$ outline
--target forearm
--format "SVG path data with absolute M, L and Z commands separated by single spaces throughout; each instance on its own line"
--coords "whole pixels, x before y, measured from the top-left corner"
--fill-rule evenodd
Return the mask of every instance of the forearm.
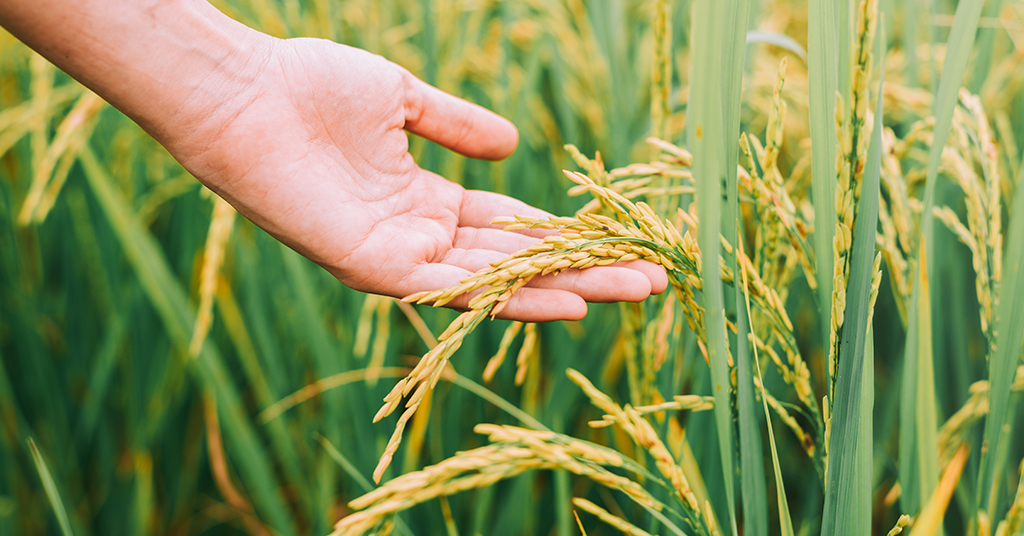
M 232 112 L 220 105 L 237 101 L 234 96 L 258 75 L 260 58 L 267 57 L 261 49 L 269 46 L 269 38 L 232 20 L 203 0 L 0 0 L 0 24 L 18 38 L 133 119 L 158 140 L 165 144 L 186 145 L 197 129 L 214 128 L 218 117 Z M 175 147 L 187 153 L 201 148 Z

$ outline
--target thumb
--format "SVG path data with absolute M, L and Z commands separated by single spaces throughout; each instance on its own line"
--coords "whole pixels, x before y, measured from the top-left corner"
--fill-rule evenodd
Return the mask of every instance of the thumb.
M 427 84 L 405 70 L 405 130 L 439 144 L 468 157 L 491 160 L 499 160 L 511 155 L 518 143 L 518 132 L 510 121 L 482 107 L 451 95 Z

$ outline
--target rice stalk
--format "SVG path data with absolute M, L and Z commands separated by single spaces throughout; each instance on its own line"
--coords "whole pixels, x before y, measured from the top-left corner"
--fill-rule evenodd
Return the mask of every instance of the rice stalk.
M 521 322 L 511 322 L 504 332 L 497 351 L 488 361 L 484 369 L 482 376 L 485 382 L 490 382 L 493 378 L 494 374 L 504 361 L 512 342 L 521 330 L 524 324 Z
M 949 207 L 939 207 L 935 215 L 971 250 L 973 267 L 976 275 L 976 291 L 979 303 L 981 327 L 991 350 L 995 345 L 994 326 L 997 291 L 1002 273 L 1002 255 L 1003 247 L 1000 178 L 992 135 L 979 98 L 961 90 L 958 106 L 954 116 L 953 134 L 949 143 L 953 150 L 944 152 L 943 164 L 941 168 L 964 193 L 968 223 L 964 225 Z

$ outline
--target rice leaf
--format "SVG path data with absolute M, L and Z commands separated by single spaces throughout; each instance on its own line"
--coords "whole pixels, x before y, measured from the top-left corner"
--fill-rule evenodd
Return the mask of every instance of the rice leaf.
M 766 536 L 768 528 L 767 498 L 761 434 L 755 401 L 751 359 L 747 339 L 747 313 L 743 305 L 743 294 L 732 289 L 727 289 L 726 300 L 735 312 L 737 329 L 735 354 L 737 371 L 737 400 L 739 419 L 738 435 L 737 439 L 740 453 L 740 493 L 743 516 L 743 532 L 752 536 Z M 722 105 L 725 154 L 724 166 L 727 204 L 723 221 L 723 236 L 730 240 L 734 238 L 733 251 L 740 251 L 743 240 L 737 174 L 739 151 L 740 122 L 739 113 L 742 95 L 742 80 L 745 61 L 745 41 L 749 42 L 750 34 L 746 32 L 749 22 L 750 0 L 727 0 L 723 41 L 722 64 L 725 68 L 722 79 L 724 101 Z M 733 274 L 740 273 L 737 256 L 727 257 Z
M 985 428 L 985 444 L 989 447 L 988 451 L 983 450 L 978 492 L 981 497 L 980 507 L 988 510 L 989 519 L 998 519 L 996 509 L 999 503 L 998 490 L 1000 489 L 998 475 L 1004 472 L 1002 465 L 1006 463 L 1002 452 L 1007 446 L 1002 434 L 1012 437 L 1011 428 L 1013 421 L 1007 418 L 1011 412 L 1009 406 L 1011 391 L 1010 386 L 1015 376 L 1014 372 L 1021 355 L 1024 335 L 1024 284 L 1019 276 L 1024 266 L 1024 190 L 1021 186 L 1024 182 L 1024 168 L 1022 168 L 1017 184 L 1010 216 L 1007 244 L 1003 262 L 1003 277 L 1000 284 L 999 293 L 996 346 L 989 363 L 989 405 L 990 411 Z
M 782 33 L 757 30 L 750 30 L 746 36 L 746 44 L 761 43 L 767 44 L 779 47 L 794 53 L 806 63 L 808 62 L 808 53 L 800 43 L 791 37 Z
M 934 223 L 930 217 L 923 217 L 917 255 L 918 268 L 915 273 L 908 322 L 908 332 L 905 352 L 900 414 L 900 450 L 899 479 L 902 489 L 901 502 L 904 511 L 916 512 L 921 506 L 922 498 L 930 496 L 938 482 L 938 464 L 936 444 L 937 418 L 931 345 L 932 341 L 931 308 L 929 277 L 934 273 L 933 252 Z M 964 0 L 958 4 L 953 26 L 948 39 L 943 69 L 935 101 L 935 117 L 934 138 L 930 149 L 926 177 L 923 214 L 929 215 L 933 212 L 937 176 L 943 148 L 947 139 L 959 90 L 970 55 L 984 0 Z
M 982 86 L 988 78 L 992 67 L 993 51 L 997 35 L 1002 30 L 995 28 L 979 28 L 977 33 L 976 44 L 974 48 L 975 58 L 971 63 L 972 71 L 968 76 L 966 85 L 971 93 L 978 94 L 982 91 Z M 982 16 L 987 18 L 998 19 L 1002 4 L 1002 0 L 991 0 L 985 4 Z
M 688 144 L 693 155 L 692 171 L 696 188 L 696 200 L 700 223 L 698 231 L 698 242 L 702 255 L 703 298 L 706 315 L 707 348 L 715 406 L 714 410 L 723 474 L 723 480 L 730 523 L 728 532 L 736 535 L 737 528 L 734 501 L 734 463 L 733 420 L 730 390 L 730 373 L 727 361 L 728 341 L 725 326 L 723 291 L 720 276 L 720 213 L 725 134 L 722 129 L 721 66 L 725 6 L 713 0 L 697 0 L 695 7 L 691 42 L 692 58 L 691 85 L 688 105 L 691 115 L 687 126 Z
M 830 340 L 831 304 L 833 289 L 833 249 L 836 215 L 835 201 L 836 181 L 836 146 L 835 97 L 837 89 L 837 66 L 840 58 L 847 58 L 837 54 L 835 3 L 829 0 L 809 0 L 808 42 L 809 112 L 811 144 L 812 192 L 815 220 L 815 227 L 813 240 L 819 312 L 819 325 L 822 332 L 822 345 L 827 348 Z M 832 380 L 828 377 L 826 385 L 830 385 Z
M 857 0 L 840 0 L 834 3 L 833 15 L 835 22 L 835 28 L 836 52 L 838 61 L 837 78 L 837 89 L 841 92 L 845 102 L 850 102 L 850 96 L 852 88 L 850 79 L 852 67 L 849 63 L 850 53 L 854 31 L 853 26 L 856 22 L 854 12 L 858 4 Z
M 904 70 L 904 79 L 909 87 L 918 87 L 918 81 L 917 71 L 919 67 L 917 53 L 920 0 L 910 0 L 901 3 L 903 9 L 902 16 L 903 25 L 902 28 L 902 47 L 907 57 L 906 64 Z
M 61 531 L 64 536 L 72 536 L 72 532 L 68 515 L 61 499 L 55 483 L 46 463 L 38 449 L 32 438 L 29 438 L 27 442 L 32 455 L 33 461 L 42 481 L 47 498 L 51 506 L 58 521 Z
M 847 289 L 845 321 L 842 337 L 841 353 L 836 374 L 835 400 L 833 406 L 825 495 L 821 532 L 823 536 L 836 534 L 869 535 L 871 530 L 872 457 L 873 387 L 870 334 L 872 280 L 874 276 L 875 236 L 878 220 L 881 155 L 882 109 L 882 88 L 885 80 L 880 80 L 874 123 L 861 186 L 861 196 L 857 208 L 852 259 L 850 263 L 850 278 Z M 883 24 L 877 40 L 879 63 L 884 64 L 881 47 L 885 41 Z

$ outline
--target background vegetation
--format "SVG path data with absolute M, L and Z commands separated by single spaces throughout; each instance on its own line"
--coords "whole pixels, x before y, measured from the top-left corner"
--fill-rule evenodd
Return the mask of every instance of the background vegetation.
M 774 1 L 705 3 L 628 0 L 490 1 L 237 0 L 216 2 L 229 15 L 273 35 L 324 37 L 382 54 L 440 88 L 493 109 L 514 121 L 523 137 L 515 156 L 498 164 L 469 161 L 415 138 L 411 150 L 420 164 L 468 187 L 504 192 L 561 215 L 571 215 L 589 199 L 568 196 L 562 169 L 579 169 L 564 143 L 611 168 L 663 159 L 655 187 L 637 195 L 671 220 L 697 196 L 696 214 L 722 214 L 721 233 L 735 247 L 736 213 L 757 273 L 782 299 L 792 341 L 807 369 L 813 410 L 764 350 L 785 355 L 783 338 L 766 333 L 764 312 L 755 310 L 753 332 L 767 341 L 757 361 L 773 404 L 770 434 L 759 397 L 742 349 L 722 324 L 691 331 L 681 303 L 668 295 L 639 306 L 595 305 L 584 322 L 526 326 L 514 338 L 507 322 L 484 322 L 468 336 L 441 383 L 410 424 L 385 481 L 488 443 L 472 429 L 479 422 L 541 427 L 615 449 L 653 472 L 656 462 L 620 427 L 590 428 L 602 415 L 565 373 L 574 368 L 619 404 L 644 406 L 692 393 L 714 411 L 659 411 L 647 416 L 701 503 L 722 533 L 775 534 L 790 518 L 797 534 L 885 534 L 903 513 L 914 516 L 913 534 L 965 534 L 1020 533 L 1024 499 L 1018 485 L 1022 455 L 1020 257 L 1024 234 L 1024 196 L 1014 195 L 1024 169 L 1024 4 L 1012 0 L 852 3 Z M 4 33 L 0 36 L 0 534 L 323 534 L 351 511 L 348 502 L 373 488 L 369 478 L 393 431 L 393 419 L 371 424 L 381 400 L 457 314 L 354 293 L 247 222 L 237 221 L 136 126 Z M 672 533 L 670 526 L 624 494 L 563 471 L 532 471 L 474 491 L 417 504 L 398 516 L 397 530 L 417 534 L 576 534 L 570 499 L 578 496 L 651 533 Z M 831 233 L 836 213 L 824 181 L 835 181 L 835 91 L 845 96 L 838 108 L 869 122 L 852 128 L 866 141 L 841 144 L 882 187 L 877 240 L 853 240 L 851 259 L 870 288 L 873 254 L 855 249 L 868 242 L 883 254 L 871 337 L 858 337 L 857 368 L 869 380 L 858 384 L 828 366 L 833 293 L 807 279 L 833 260 Z M 879 23 L 859 113 L 851 84 L 861 9 Z M 831 451 L 831 479 L 824 472 L 823 396 L 854 398 L 831 424 L 831 434 L 846 434 L 850 453 Z M 784 199 L 802 242 L 767 235 L 781 216 L 768 208 Z M 695 168 L 663 157 L 667 153 L 643 142 L 650 135 L 689 148 Z M 717 308 L 737 328 L 747 321 L 732 285 L 725 287 Z M 587 534 L 618 532 L 576 504 Z M 662 502 L 670 496 L 649 472 L 635 479 Z M 779 501 L 770 439 L 775 442 L 787 503 Z M 484 367 L 501 347 L 509 357 L 487 382 Z M 737 378 L 733 397 L 714 391 L 712 378 Z M 921 285 L 920 241 L 929 244 L 926 283 Z M 719 248 L 716 232 L 699 239 L 705 255 Z M 755 154 L 755 164 L 734 142 L 742 131 Z M 694 126 L 723 123 L 729 128 L 713 127 L 695 144 Z M 788 62 L 781 91 L 774 95 L 781 58 Z M 738 161 L 746 170 L 730 180 L 726 163 Z M 766 160 L 760 145 L 775 146 L 777 166 Z M 749 8 L 749 23 L 731 9 Z

